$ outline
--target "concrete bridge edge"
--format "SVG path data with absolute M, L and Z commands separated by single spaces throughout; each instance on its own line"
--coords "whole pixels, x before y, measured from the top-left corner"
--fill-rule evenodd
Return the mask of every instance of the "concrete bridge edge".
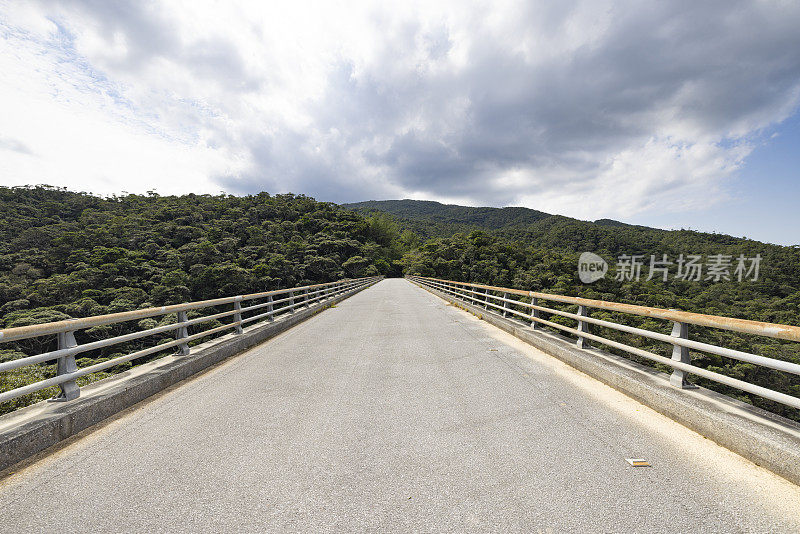
M 617 390 L 760 466 L 800 486 L 800 425 L 790 420 L 705 388 L 678 389 L 669 385 L 669 375 L 627 359 L 596 348 L 580 349 L 576 347 L 575 340 L 556 334 L 534 330 L 520 321 L 504 318 L 481 307 L 462 302 L 445 293 L 409 281 L 419 287 L 501 329 L 582 372 Z
M 235 356 L 285 331 L 337 303 L 373 285 L 371 284 L 335 297 L 268 323 L 260 323 L 244 330 L 240 335 L 229 334 L 194 347 L 189 355 L 177 357 L 166 356 L 144 365 L 154 365 L 144 373 L 138 372 L 138 367 L 91 384 L 82 389 L 80 398 L 64 403 L 48 403 L 44 401 L 0 416 L 0 479 L 9 474 L 16 465 L 138 403 L 231 357 Z

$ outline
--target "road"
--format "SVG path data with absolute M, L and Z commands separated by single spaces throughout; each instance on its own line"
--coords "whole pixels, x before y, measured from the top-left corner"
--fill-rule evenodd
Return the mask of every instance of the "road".
M 0 482 L 0 531 L 5 532 L 145 532 L 372 531 L 679 532 L 800 532 L 800 489 L 611 389 L 401 279 L 387 279 L 246 353 L 150 401 Z M 631 468 L 625 458 L 646 458 L 653 467 Z

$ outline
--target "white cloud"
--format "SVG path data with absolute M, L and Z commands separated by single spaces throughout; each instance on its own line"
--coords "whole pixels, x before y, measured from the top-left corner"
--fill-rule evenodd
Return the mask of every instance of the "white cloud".
M 335 201 L 406 197 L 427 198 L 471 204 L 519 205 L 588 218 L 630 216 L 637 213 L 685 210 L 727 198 L 726 182 L 744 162 L 755 136 L 797 110 L 800 86 L 800 5 L 775 2 L 506 2 L 308 3 L 112 3 L 88 0 L 80 2 L 2 5 L 0 15 L 5 35 L 0 45 L 0 184 L 46 183 L 105 193 L 122 191 L 213 192 L 295 191 Z
M 4 185 L 43 183 L 108 194 L 125 190 L 141 192 L 154 187 L 165 193 L 177 193 L 193 189 L 204 192 L 218 192 L 220 187 L 209 178 L 209 171 L 228 172 L 232 165 L 223 150 L 211 150 L 200 141 L 187 143 L 180 139 L 186 132 L 170 130 L 150 112 L 141 112 L 124 96 L 123 89 L 66 47 L 61 46 L 65 38 L 54 24 L 28 15 L 0 44 L 0 115 L 0 131 L 8 142 L 1 143 L 0 182 Z M 25 149 L 11 151 L 14 145 Z
M 663 214 L 695 209 L 701 209 L 730 199 L 724 187 L 724 180 L 736 172 L 753 147 L 743 144 L 724 149 L 712 142 L 677 143 L 670 139 L 649 138 L 643 145 L 632 147 L 614 154 L 598 170 L 598 178 L 571 182 L 562 176 L 556 179 L 567 183 L 565 192 L 549 189 L 539 194 L 526 195 L 521 200 L 524 205 L 548 206 L 553 212 L 588 219 L 596 218 L 598 214 L 612 214 L 625 218 L 643 212 Z

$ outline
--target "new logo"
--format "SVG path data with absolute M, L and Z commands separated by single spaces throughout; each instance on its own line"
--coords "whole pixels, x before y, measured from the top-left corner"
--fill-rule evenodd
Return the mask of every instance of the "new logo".
M 584 252 L 579 256 L 578 269 L 579 278 L 582 282 L 587 284 L 592 283 L 604 277 L 608 270 L 608 264 L 602 257 L 590 252 Z

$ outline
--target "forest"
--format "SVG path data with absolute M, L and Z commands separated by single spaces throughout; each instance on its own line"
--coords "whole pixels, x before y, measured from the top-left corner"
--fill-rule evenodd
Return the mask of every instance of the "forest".
M 800 249 L 688 230 L 666 231 L 607 220 L 587 222 L 524 208 L 472 208 L 409 200 L 337 205 L 291 194 L 161 196 L 156 194 L 102 197 L 43 186 L 0 189 L 0 327 L 4 328 L 369 275 L 399 276 L 413 274 L 771 322 L 800 325 Z M 616 280 L 610 276 L 587 286 L 577 276 L 577 258 L 582 251 L 596 252 L 612 264 L 622 254 L 654 255 L 715 254 L 762 256 L 758 280 Z M 800 397 L 799 378 L 711 355 L 695 354 L 695 364 Z M 795 344 L 715 330 L 695 329 L 692 338 L 800 363 L 800 351 Z M 0 392 L 53 375 L 53 365 L 41 365 L 0 374 Z M 800 421 L 799 412 L 735 390 L 698 380 L 703 385 Z M 671 325 L 662 321 L 597 312 L 595 316 L 668 333 Z M 45 347 L 10 343 L 0 345 L 0 361 L 18 358 Z M 602 333 L 634 345 L 668 355 L 671 348 L 611 332 Z M 49 390 L 3 403 L 0 414 L 48 397 Z M 84 355 L 80 366 L 119 355 L 100 351 Z M 131 364 L 86 378 L 86 383 L 126 369 Z M 101 328 L 79 334 L 94 340 L 109 333 Z

